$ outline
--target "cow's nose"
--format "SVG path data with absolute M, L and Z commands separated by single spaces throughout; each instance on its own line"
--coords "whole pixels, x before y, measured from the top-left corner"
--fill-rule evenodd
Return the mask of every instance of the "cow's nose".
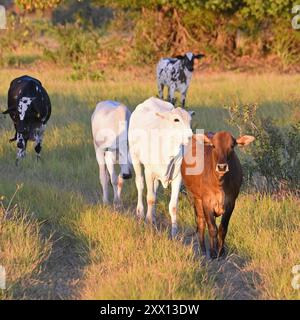
M 122 174 L 122 178 L 125 180 L 132 178 L 132 174 L 130 173 L 128 174 Z
M 224 163 L 220 164 L 217 164 L 216 167 L 216 171 L 222 173 L 227 172 L 229 171 L 229 167 L 228 164 Z

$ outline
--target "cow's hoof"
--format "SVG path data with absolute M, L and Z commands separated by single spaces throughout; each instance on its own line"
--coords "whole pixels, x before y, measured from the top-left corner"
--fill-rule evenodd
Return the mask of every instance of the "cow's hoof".
M 222 247 L 220 251 L 219 249 L 218 255 L 218 259 L 221 259 L 225 257 L 225 252 L 226 254 L 224 247 L 223 248 Z
M 149 225 L 155 229 L 157 229 L 157 226 L 156 219 L 151 217 L 151 218 L 146 216 L 146 218 L 145 222 Z
M 178 232 L 177 227 L 173 227 L 172 225 L 171 235 L 171 239 L 174 240 L 177 238 Z
M 141 221 L 145 219 L 145 216 L 143 208 L 139 208 L 139 206 L 136 210 L 136 215 L 138 220 Z
M 218 256 L 215 250 L 210 250 L 210 258 L 213 260 L 215 260 Z
M 115 210 L 119 210 L 123 208 L 123 205 L 121 201 L 115 201 L 113 204 L 113 206 Z

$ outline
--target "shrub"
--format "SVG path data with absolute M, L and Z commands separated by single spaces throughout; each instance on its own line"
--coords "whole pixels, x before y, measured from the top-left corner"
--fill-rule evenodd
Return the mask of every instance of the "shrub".
M 281 128 L 270 118 L 261 118 L 257 115 L 258 105 L 241 105 L 235 104 L 232 106 L 228 107 L 230 118 L 229 123 L 238 128 L 240 134 L 253 134 L 256 138 L 253 144 L 244 151 L 248 159 L 245 166 L 248 186 L 251 183 L 254 173 L 259 173 L 261 179 L 266 179 L 267 183 L 267 191 L 280 191 L 287 187 L 292 190 L 298 191 L 300 186 L 300 121 L 295 123 L 289 127 Z

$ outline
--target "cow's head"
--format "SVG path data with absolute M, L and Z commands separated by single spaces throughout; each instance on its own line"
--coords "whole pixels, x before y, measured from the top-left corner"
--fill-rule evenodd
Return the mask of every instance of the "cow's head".
M 191 118 L 194 113 L 193 111 L 187 111 L 181 108 L 174 108 L 173 110 L 165 112 L 157 112 L 156 114 L 161 120 L 161 126 L 165 134 L 163 138 L 163 147 L 165 152 L 171 157 L 176 156 L 181 149 L 182 146 L 186 146 L 189 142 L 193 134 L 191 128 Z
M 190 71 L 191 72 L 193 72 L 194 68 L 194 63 L 195 59 L 200 59 L 206 56 L 203 54 L 194 54 L 190 52 L 189 52 L 184 55 L 180 55 L 175 57 L 183 62 L 182 63 L 183 67 Z
M 234 153 L 234 148 L 237 146 L 245 146 L 249 144 L 255 140 L 254 136 L 246 135 L 242 136 L 237 139 L 232 136 L 229 132 L 221 131 L 214 134 L 210 133 L 205 135 L 201 134 L 197 135 L 197 139 L 203 139 L 205 145 L 208 145 L 212 147 L 212 153 L 215 165 L 215 169 L 217 173 L 221 176 L 227 173 L 230 169 L 230 160 Z
M 127 140 L 122 147 L 122 145 L 120 145 L 119 152 L 119 163 L 121 171 L 120 174 L 123 179 L 127 180 L 132 178 L 132 162 L 130 156 L 130 154 L 128 149 Z
M 27 97 L 22 97 L 19 101 L 18 108 L 17 108 L 19 116 L 19 120 L 17 123 L 17 131 L 22 134 L 22 133 L 26 133 L 29 129 L 25 124 L 25 119 L 27 112 L 29 112 L 31 105 L 31 103 L 35 100 L 34 96 L 33 98 Z

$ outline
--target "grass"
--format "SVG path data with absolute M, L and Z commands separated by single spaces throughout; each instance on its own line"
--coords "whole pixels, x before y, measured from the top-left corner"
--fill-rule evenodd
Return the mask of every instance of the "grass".
M 43 260 L 47 258 L 51 249 L 51 242 L 50 238 L 46 239 L 42 239 L 40 234 L 41 224 L 37 219 L 29 214 L 28 211 L 20 208 L 16 205 L 11 208 L 5 208 L 1 201 L 0 214 L 0 259 L 1 265 L 5 267 L 7 280 L 6 281 L 6 290 L 0 290 L 0 299 L 11 299 L 15 296 L 22 297 L 24 294 L 24 288 L 27 284 L 27 280 L 35 276 L 39 271 L 40 266 Z
M 231 222 L 231 228 L 228 239 L 228 244 L 243 257 L 248 261 L 248 268 L 256 274 L 256 286 L 261 290 L 261 298 L 266 299 L 300 299 L 300 292 L 296 290 L 291 286 L 292 276 L 292 267 L 299 264 L 300 260 L 299 242 L 300 240 L 300 202 L 292 197 L 289 197 L 283 201 L 275 200 L 269 196 L 262 197 L 260 196 L 243 196 L 239 202 Z
M 29 284 L 25 279 L 34 278 L 36 270 L 46 273 L 50 242 L 44 241 L 40 226 L 42 221 L 63 240 L 70 239 L 76 241 L 76 250 L 69 255 L 72 263 L 72 255 L 80 258 L 83 262 L 76 279 L 80 284 L 75 298 L 88 299 L 220 299 L 224 297 L 222 290 L 218 290 L 215 275 L 209 271 L 209 266 L 200 262 L 194 255 L 192 247 L 183 241 L 169 241 L 169 221 L 167 210 L 168 190 L 159 189 L 158 208 L 161 227 L 157 233 L 138 223 L 133 216 L 136 194 L 133 180 L 126 184 L 124 190 L 125 213 L 117 213 L 110 207 L 103 207 L 100 203 L 100 191 L 97 165 L 92 144 L 90 125 L 90 117 L 97 101 L 111 99 L 122 101 L 132 109 L 151 95 L 156 95 L 154 73 L 141 74 L 141 69 L 130 72 L 113 71 L 106 74 L 105 81 L 70 81 L 70 69 L 41 68 L 33 70 L 3 69 L 0 74 L 0 108 L 4 110 L 6 106 L 6 95 L 10 80 L 22 74 L 28 74 L 38 77 L 46 87 L 52 100 L 53 112 L 45 137 L 41 163 L 36 163 L 32 145 L 29 144 L 27 156 L 19 167 L 14 167 L 15 146 L 7 142 L 13 135 L 12 124 L 8 118 L 0 117 L 0 195 L 5 196 L 4 203 L 6 207 L 18 184 L 23 184 L 23 188 L 16 194 L 13 203 L 24 210 L 26 216 L 34 215 L 29 220 L 17 217 L 6 220 L 2 228 L 6 233 L 0 235 L 0 263 L 10 269 L 8 280 L 12 285 L 4 298 L 14 297 L 24 298 L 22 291 Z M 244 193 L 240 197 L 229 228 L 228 241 L 229 250 L 244 260 L 243 268 L 249 270 L 255 279 L 254 284 L 260 299 L 300 299 L 300 292 L 291 287 L 292 276 L 291 268 L 300 262 L 298 246 L 300 226 L 299 201 L 289 198 L 281 200 Z M 236 128 L 230 128 L 225 120 L 228 115 L 222 106 L 234 103 L 259 103 L 261 115 L 273 117 L 281 126 L 289 125 L 295 115 L 294 109 L 300 100 L 298 87 L 300 76 L 268 74 L 257 75 L 239 74 L 199 74 L 193 79 L 188 97 L 188 107 L 196 111 L 194 126 L 208 130 L 230 129 L 236 135 Z M 179 204 L 179 223 L 182 235 L 195 229 L 193 210 L 185 197 L 181 194 Z M 15 237 L 16 231 L 20 235 L 14 242 L 14 252 L 3 257 L 4 249 Z M 13 268 L 15 258 L 27 261 L 26 268 L 18 270 Z M 66 274 L 73 272 L 71 262 L 70 269 L 66 269 Z M 8 223 L 14 224 L 14 228 L 8 228 Z M 38 289 L 33 298 L 39 298 Z M 58 289 L 49 286 L 49 291 Z M 24 249 L 27 256 L 23 259 Z M 29 233 L 25 230 L 35 230 Z

